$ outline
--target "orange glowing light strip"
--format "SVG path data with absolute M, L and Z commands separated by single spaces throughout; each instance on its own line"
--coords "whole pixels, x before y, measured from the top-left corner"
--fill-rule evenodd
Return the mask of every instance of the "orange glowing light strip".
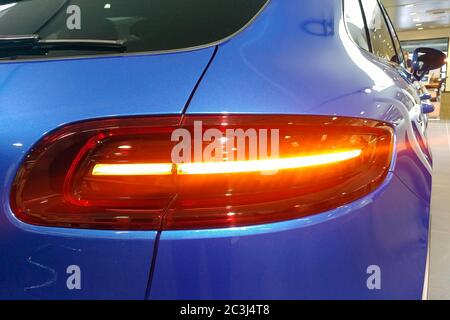
M 185 175 L 213 174 L 230 173 L 263 172 L 323 165 L 339 162 L 355 158 L 361 155 L 362 150 L 357 150 L 343 151 L 318 155 L 284 158 L 261 160 L 212 162 L 184 163 L 176 165 L 176 170 L 178 174 Z M 160 175 L 168 175 L 173 173 L 173 164 L 167 163 L 139 163 L 135 164 L 96 164 L 92 171 L 92 176 L 137 176 Z
M 339 162 L 358 157 L 361 153 L 361 150 L 350 150 L 352 151 L 347 151 L 308 156 L 261 160 L 218 162 L 192 163 L 186 163 L 178 165 L 178 174 L 194 175 L 195 174 L 209 174 L 232 173 L 261 172 L 267 172 L 286 169 L 291 169 L 315 166 Z
M 92 171 L 92 176 L 136 176 L 159 175 L 168 175 L 172 174 L 172 169 L 173 165 L 169 163 L 159 163 L 161 164 L 153 163 L 152 164 L 146 163 L 138 163 L 134 164 L 96 164 Z

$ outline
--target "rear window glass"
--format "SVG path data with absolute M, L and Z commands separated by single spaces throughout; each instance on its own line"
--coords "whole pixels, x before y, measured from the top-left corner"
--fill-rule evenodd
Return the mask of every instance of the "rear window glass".
M 205 45 L 227 38 L 240 30 L 261 10 L 268 0 L 109 0 L 38 0 L 0 1 L 0 35 L 19 35 L 38 34 L 42 40 L 83 39 L 110 40 L 124 40 L 127 47 L 127 52 L 136 52 L 159 51 L 183 49 Z

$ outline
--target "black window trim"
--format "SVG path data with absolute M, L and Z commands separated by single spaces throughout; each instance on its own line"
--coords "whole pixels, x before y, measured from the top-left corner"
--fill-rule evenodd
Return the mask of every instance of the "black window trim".
M 398 58 L 399 63 L 396 64 L 401 65 L 402 65 L 404 61 L 403 53 L 403 49 L 402 49 L 400 40 L 392 22 L 385 8 L 380 1 L 381 0 L 377 0 L 379 6 L 382 12 L 387 25 L 393 46 Z M 397 48 L 395 44 L 394 36 L 395 34 L 395 38 L 397 38 L 399 43 L 401 52 L 397 52 Z
M 352 42 L 360 49 L 370 53 L 373 53 L 369 30 L 367 25 L 367 21 L 363 9 L 361 2 L 361 0 L 357 0 L 359 4 L 361 10 L 361 14 L 363 19 L 364 27 L 367 40 L 368 48 L 368 50 L 364 48 L 357 44 L 351 35 L 349 30 L 347 26 L 345 15 L 345 1 L 347 0 L 342 0 L 341 2 L 342 6 L 341 11 L 342 11 L 342 15 L 346 32 Z
M 390 19 L 385 10 L 384 6 L 382 6 L 379 0 L 374 0 L 376 1 L 381 12 L 384 20 L 388 28 L 388 32 L 393 46 L 394 51 L 397 57 L 400 57 L 395 46 L 393 37 L 391 29 L 396 32 Z M 365 12 L 362 2 L 362 0 L 358 0 L 362 12 L 363 20 L 365 25 L 366 35 L 368 43 L 369 48 L 369 52 L 375 56 L 381 59 L 382 58 L 375 54 L 373 50 L 373 46 L 372 42 Z M 345 20 L 345 0 L 342 0 L 343 12 L 344 18 Z M 361 50 L 368 51 L 366 50 L 355 43 Z M 400 42 L 400 47 L 403 53 L 402 47 Z M 387 62 L 394 63 L 391 60 Z M 399 62 L 395 64 L 401 65 Z M 396 33 L 395 33 L 398 39 L 399 39 Z M 403 62 L 403 55 L 402 57 L 401 56 Z M 346 32 L 348 33 L 348 28 Z M 351 38 L 350 33 L 349 36 Z M 386 20 L 389 19 L 389 23 L 388 20 Z M 388 61 L 384 59 L 383 60 Z
M 361 0 L 358 0 L 358 1 L 363 19 L 364 23 L 365 30 L 368 43 L 369 49 L 370 52 L 373 53 L 373 49 L 372 42 L 370 35 L 370 32 L 368 26 L 367 20 L 363 6 Z

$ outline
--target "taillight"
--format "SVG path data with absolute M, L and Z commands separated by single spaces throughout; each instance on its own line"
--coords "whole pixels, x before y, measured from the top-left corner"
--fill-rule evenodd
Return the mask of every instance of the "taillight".
M 379 186 L 387 174 L 392 157 L 393 131 L 386 123 L 369 120 L 327 116 L 210 115 L 185 117 L 181 125 L 178 116 L 125 118 L 90 121 L 69 125 L 48 135 L 35 146 L 20 168 L 13 185 L 11 200 L 13 210 L 19 219 L 36 225 L 87 228 L 133 230 L 217 228 L 267 223 L 308 216 L 341 206 L 367 194 Z M 173 139 L 174 130 L 184 128 L 185 149 L 179 149 L 181 138 Z M 214 160 L 205 161 L 201 155 L 208 152 Z M 182 160 L 174 161 L 174 150 L 178 150 Z M 214 138 L 202 135 L 210 129 L 214 131 Z M 234 137 L 226 134 L 233 131 L 242 133 Z M 256 133 L 256 137 L 246 133 Z

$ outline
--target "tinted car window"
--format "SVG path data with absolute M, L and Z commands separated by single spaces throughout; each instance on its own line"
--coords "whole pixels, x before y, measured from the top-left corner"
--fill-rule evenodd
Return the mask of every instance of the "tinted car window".
M 385 18 L 377 1 L 375 0 L 362 0 L 361 3 L 362 3 L 368 26 L 372 47 L 373 53 L 382 58 L 389 61 L 396 61 L 398 60 L 397 56 L 387 24 Z
M 356 44 L 365 50 L 369 50 L 367 35 L 365 27 L 365 24 L 360 5 L 359 0 L 344 0 L 344 9 L 345 21 L 349 34 Z
M 394 27 L 392 22 L 388 14 L 384 8 L 383 10 L 384 14 L 386 17 L 390 31 L 394 44 L 395 49 L 397 53 L 398 61 L 394 61 L 397 62 L 400 64 L 404 63 L 403 50 L 402 52 L 401 44 Z
M 235 33 L 245 26 L 262 8 L 268 0 L 207 0 L 57 0 L 23 0 L 18 2 L 12 1 L 0 7 L 0 34 L 5 35 L 21 35 L 38 33 L 43 40 L 54 39 L 83 39 L 124 40 L 127 44 L 128 52 L 172 50 L 194 47 L 209 44 L 223 39 Z

